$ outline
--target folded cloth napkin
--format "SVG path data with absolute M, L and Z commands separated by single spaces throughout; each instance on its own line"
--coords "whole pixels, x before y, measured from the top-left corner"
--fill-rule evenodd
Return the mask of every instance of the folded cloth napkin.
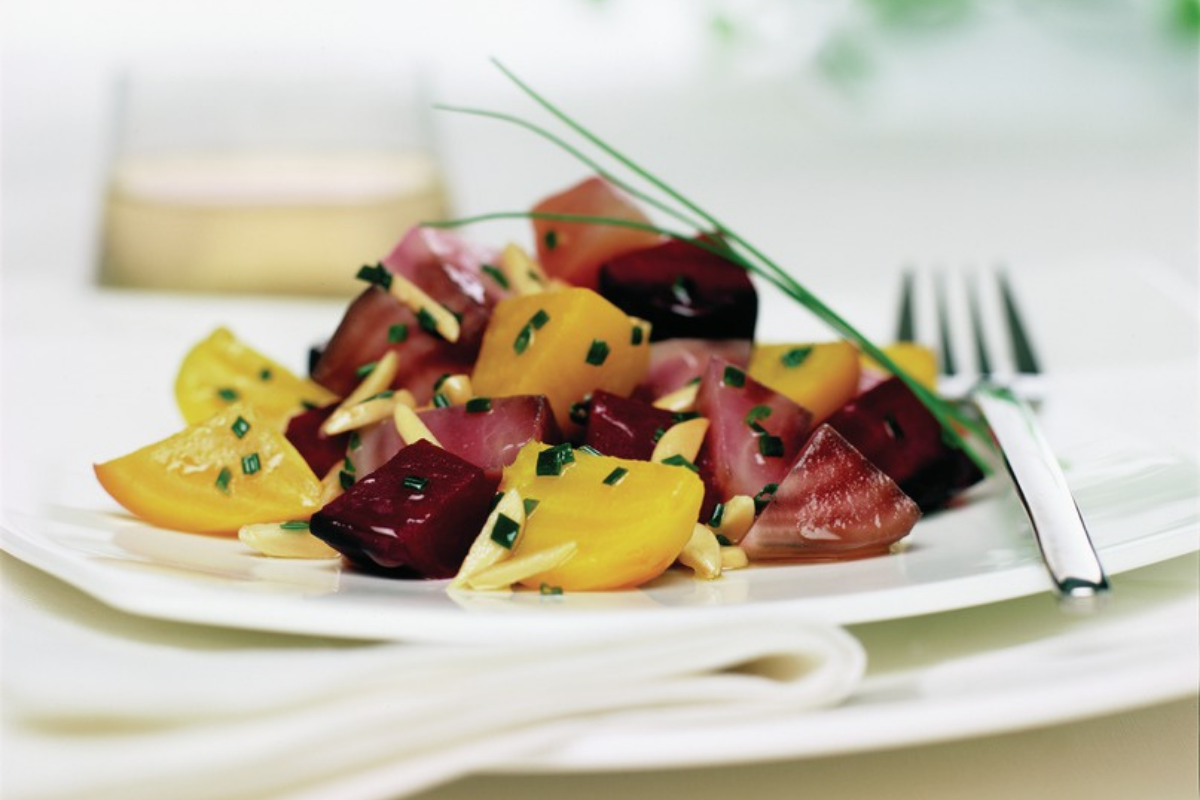
M 834 626 L 810 622 L 767 609 L 678 621 L 661 630 L 532 646 L 456 646 L 389 643 L 347 643 L 268 636 L 143 620 L 106 608 L 19 564 L 24 579 L 5 582 L 3 796 L 9 800 L 84 798 L 92 800 L 277 798 L 359 800 L 399 797 L 543 748 L 603 715 L 636 713 L 639 719 L 749 719 L 834 705 L 853 691 L 865 669 L 865 653 L 855 639 Z M 73 606 L 37 600 L 41 592 L 72 592 Z

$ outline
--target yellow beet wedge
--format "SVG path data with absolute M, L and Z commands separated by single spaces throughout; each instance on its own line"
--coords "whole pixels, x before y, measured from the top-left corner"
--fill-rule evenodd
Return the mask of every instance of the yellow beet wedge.
M 502 490 L 516 489 L 531 507 L 521 537 L 513 551 L 513 557 L 540 552 L 574 541 L 578 548 L 564 563 L 520 581 L 531 588 L 551 587 L 568 591 L 604 590 L 635 587 L 657 577 L 671 565 L 691 538 L 705 492 L 701 479 L 686 466 L 619 459 L 571 449 L 569 445 L 552 446 L 532 441 L 522 449 L 514 463 L 504 471 Z
M 202 421 L 238 402 L 248 403 L 254 407 L 262 421 L 282 430 L 289 417 L 303 410 L 305 403 L 325 405 L 336 399 L 335 395 L 312 381 L 297 376 L 281 365 L 254 350 L 236 338 L 228 329 L 220 327 L 191 349 L 183 360 L 175 382 L 175 398 L 184 418 L 190 425 Z
M 898 342 L 881 348 L 897 365 L 920 383 L 931 390 L 935 390 L 937 386 L 938 360 L 936 354 L 931 348 L 913 342 Z M 864 354 L 862 358 L 862 369 L 885 374 L 890 374 L 882 365 Z
M 303 459 L 279 431 L 261 421 L 252 408 L 239 403 L 164 440 L 94 467 L 98 480 L 114 500 L 145 521 L 163 527 L 192 532 L 231 533 L 251 523 L 306 519 L 320 507 L 321 484 Z
M 818 343 L 767 345 L 755 345 L 747 370 L 750 376 L 804 407 L 813 414 L 813 424 L 817 425 L 857 394 L 861 367 L 857 347 L 845 341 Z

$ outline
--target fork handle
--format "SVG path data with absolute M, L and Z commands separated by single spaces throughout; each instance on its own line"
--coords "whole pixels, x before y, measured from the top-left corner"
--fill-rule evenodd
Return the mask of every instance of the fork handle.
M 1042 432 L 1032 409 L 1010 389 L 985 382 L 974 388 L 972 398 L 990 427 L 1032 526 L 1035 537 L 1061 602 L 1070 610 L 1089 611 L 1098 607 L 1109 590 L 1108 582 L 1091 540 L 1084 521 L 1060 467 Z

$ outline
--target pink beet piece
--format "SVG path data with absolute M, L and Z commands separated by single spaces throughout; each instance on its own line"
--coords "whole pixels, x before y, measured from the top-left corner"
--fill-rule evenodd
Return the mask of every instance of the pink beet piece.
M 651 341 L 680 338 L 753 340 L 758 306 L 756 291 L 746 271 L 741 267 L 691 242 L 671 239 L 663 243 L 616 256 L 601 267 L 599 278 L 599 292 L 628 314 L 649 321 L 652 326 Z
M 496 486 L 481 469 L 436 446 L 423 441 L 403 448 L 392 460 L 356 483 L 311 518 L 310 531 L 361 568 L 395 577 L 436 579 L 452 577 L 458 570 L 470 546 L 485 522 Z
M 697 462 L 708 489 L 705 506 L 706 511 L 717 501 L 724 501 L 735 495 L 756 496 L 766 485 L 780 482 L 793 464 L 810 432 L 812 421 L 811 413 L 785 396 L 754 380 L 740 368 L 725 360 L 713 357 L 710 361 L 699 386 L 695 409 L 711 423 Z
M 635 399 L 622 397 L 603 391 L 598 391 L 593 394 L 589 407 L 584 443 L 594 448 L 606 456 L 649 461 L 657 442 L 663 433 L 680 419 L 679 415 L 655 407 L 649 403 Z
M 495 398 L 476 398 L 465 405 L 450 406 L 422 411 L 417 414 L 446 450 L 483 469 L 489 477 L 498 481 L 502 470 L 513 462 L 522 446 L 532 440 L 553 444 L 561 442 L 562 436 L 548 401 L 543 395 L 521 395 Z
M 919 508 L 889 477 L 870 462 L 828 424 L 819 427 L 805 446 L 795 465 L 781 482 L 770 501 L 740 543 L 751 560 L 836 560 L 858 558 L 887 552 L 890 546 L 908 534 L 921 516 Z
M 893 479 L 926 512 L 940 507 L 956 494 L 981 480 L 983 476 L 977 465 L 962 451 L 946 444 L 940 423 L 899 378 L 889 378 L 857 397 L 831 416 L 827 422 L 861 453 Z
M 323 477 L 338 463 L 344 459 L 350 437 L 349 433 L 330 436 L 321 433 L 320 428 L 337 407 L 335 403 L 324 407 L 307 410 L 291 418 L 288 423 L 285 433 L 286 438 L 297 450 L 318 477 Z
M 720 358 L 744 369 L 748 364 L 753 342 L 743 339 L 720 340 L 704 339 L 669 339 L 651 344 L 651 360 L 647 376 L 635 391 L 634 396 L 651 402 L 666 394 L 681 388 L 702 376 L 711 357 Z

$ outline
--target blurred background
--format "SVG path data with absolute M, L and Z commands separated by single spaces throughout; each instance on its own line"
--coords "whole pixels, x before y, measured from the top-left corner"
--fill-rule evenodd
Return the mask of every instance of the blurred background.
M 106 249 L 104 202 L 119 188 L 181 193 L 173 178 L 118 171 L 125 157 L 165 136 L 190 143 L 200 133 L 271 149 L 276 136 L 292 135 L 288 147 L 333 141 L 361 150 L 418 149 L 433 156 L 434 177 L 413 166 L 369 164 L 347 177 L 320 172 L 282 187 L 265 179 L 231 189 L 214 168 L 191 163 L 185 191 L 247 205 L 277 202 L 279 192 L 327 210 L 351 199 L 373 206 L 377 224 L 346 257 L 346 272 L 382 256 L 399 213 L 377 205 L 388 193 L 423 186 L 452 215 L 522 209 L 585 175 L 585 168 L 529 133 L 497 122 L 428 109 L 432 102 L 486 107 L 547 121 L 487 60 L 496 56 L 560 105 L 709 208 L 800 275 L 817 282 L 828 270 L 890 279 L 901 264 L 1025 259 L 1140 259 L 1163 263 L 1196 284 L 1198 200 L 1197 0 L 569 0 L 542 1 L 248 0 L 11 0 L 3 6 L 2 255 L 7 304 L 20 280 L 95 281 Z M 266 289 L 339 292 L 342 286 L 304 284 L 304 265 L 272 273 Z M 468 233 L 488 243 L 530 239 L 523 223 L 498 223 Z M 147 251 L 155 263 L 182 249 L 168 240 Z M 306 231 L 312 223 L 294 218 L 283 229 Z M 151 112 L 136 107 L 143 92 Z

